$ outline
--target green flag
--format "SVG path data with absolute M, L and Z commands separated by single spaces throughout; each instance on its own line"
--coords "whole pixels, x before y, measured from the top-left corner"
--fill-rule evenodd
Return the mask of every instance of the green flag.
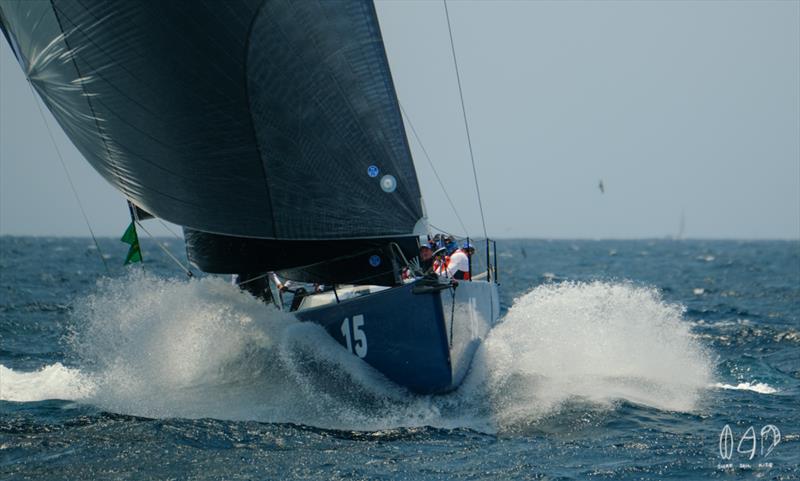
M 130 247 L 124 265 L 125 265 L 137 262 L 142 262 L 142 257 L 140 249 L 138 237 L 135 226 L 135 222 L 131 222 L 122 237 L 121 241 L 130 245 Z

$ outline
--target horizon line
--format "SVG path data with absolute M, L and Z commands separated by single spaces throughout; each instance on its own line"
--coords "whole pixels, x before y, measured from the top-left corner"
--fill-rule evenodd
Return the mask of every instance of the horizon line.
M 505 241 L 524 240 L 547 241 L 671 241 L 675 242 L 688 241 L 746 241 L 750 242 L 769 241 L 800 242 L 800 237 L 738 237 L 690 236 L 679 238 L 672 236 L 613 237 L 563 237 L 555 236 L 551 237 L 539 236 L 534 237 L 504 236 L 489 236 L 490 240 Z M 47 238 L 70 239 L 92 239 L 90 235 L 39 234 L 8 234 L 0 233 L 0 238 Z M 143 237 L 142 240 L 159 239 L 167 239 L 172 241 L 185 239 L 166 235 L 160 235 L 152 237 Z M 118 240 L 119 236 L 103 235 L 95 235 L 96 239 L 113 239 Z M 485 238 L 475 238 L 476 242 Z M 319 239 L 322 241 L 335 239 Z

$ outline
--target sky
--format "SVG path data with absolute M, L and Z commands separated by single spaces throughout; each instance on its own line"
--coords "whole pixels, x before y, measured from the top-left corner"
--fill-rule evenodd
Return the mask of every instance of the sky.
M 682 217 L 686 238 L 800 239 L 800 1 L 785 0 L 769 2 L 453 1 L 448 3 L 488 234 L 500 238 L 660 238 L 678 235 Z M 412 122 L 471 236 L 481 235 L 482 229 L 443 5 L 438 1 L 377 0 L 376 7 L 399 100 Z M 0 235 L 87 236 L 88 230 L 27 83 L 4 38 L 0 47 Z M 92 170 L 47 113 L 46 117 L 94 232 L 101 236 L 120 236 L 129 222 L 125 199 Z M 415 138 L 409 139 L 431 224 L 459 234 L 464 233 Z M 151 220 L 145 225 L 157 235 L 171 235 L 160 225 Z M 602 178 L 605 194 L 597 187 Z

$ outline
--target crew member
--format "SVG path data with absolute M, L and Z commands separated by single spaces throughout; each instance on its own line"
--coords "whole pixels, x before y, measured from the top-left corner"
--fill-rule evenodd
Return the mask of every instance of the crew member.
M 446 249 L 443 247 L 441 247 L 436 249 L 433 253 L 433 272 L 440 276 L 447 276 L 447 266 L 449 262 L 449 256 L 446 255 Z
M 422 244 L 420 247 L 420 268 L 425 275 L 433 269 L 433 251 L 429 244 Z
M 433 238 L 431 242 L 430 242 L 433 250 L 435 251 L 439 249 L 440 248 L 444 247 L 444 242 L 443 237 L 441 233 L 437 233 Z
M 274 282 L 280 294 L 281 302 L 284 305 L 284 293 L 288 292 L 292 294 L 292 300 L 289 308 L 290 312 L 296 311 L 305 297 L 309 295 L 306 284 L 305 284 L 291 280 L 282 281 L 275 272 L 270 273 Z M 314 292 L 320 292 L 317 283 L 314 286 Z
M 475 250 L 473 245 L 469 243 L 465 243 L 463 247 L 454 251 L 450 257 L 446 269 L 448 276 L 458 280 L 470 280 L 470 258 L 474 253 Z
M 446 249 L 447 255 L 451 255 L 458 249 L 458 245 L 455 241 L 453 237 L 451 235 L 447 235 L 444 239 L 444 246 Z

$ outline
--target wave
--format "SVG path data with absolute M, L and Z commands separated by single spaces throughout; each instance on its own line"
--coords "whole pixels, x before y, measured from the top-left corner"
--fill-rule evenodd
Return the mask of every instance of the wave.
M 94 383 L 77 369 L 66 368 L 60 362 L 45 366 L 37 371 L 30 372 L 18 371 L 0 365 L 0 400 L 22 402 L 28 402 L 49 399 L 58 399 L 79 400 L 87 398 L 93 393 L 95 388 Z
M 714 383 L 712 386 L 716 388 L 730 390 L 739 390 L 750 391 L 762 394 L 773 394 L 778 393 L 777 389 L 772 387 L 765 383 L 757 383 L 743 382 L 735 385 L 720 383 Z
M 494 329 L 482 347 L 478 366 L 482 366 L 487 392 L 493 401 L 493 416 L 498 425 L 511 426 L 541 417 L 574 399 L 609 408 L 617 399 L 669 411 L 690 411 L 695 409 L 712 376 L 711 362 L 707 353 L 691 335 L 689 324 L 682 319 L 683 307 L 663 302 L 657 290 L 624 283 L 567 283 L 541 286 L 515 301 L 502 323 Z
M 342 348 L 318 325 L 299 322 L 295 317 L 267 306 L 219 279 L 166 280 L 135 272 L 126 278 L 101 281 L 95 294 L 77 302 L 73 313 L 76 329 L 67 342 L 79 360 L 72 369 L 57 363 L 35 372 L 19 372 L 0 366 L 0 399 L 23 402 L 54 398 L 80 400 L 107 411 L 149 417 L 210 418 L 303 424 L 325 428 L 372 431 L 400 427 L 432 426 L 446 428 L 465 427 L 490 432 L 532 424 L 576 401 L 590 403 L 594 409 L 610 409 L 618 399 L 664 410 L 692 411 L 711 381 L 711 362 L 700 344 L 689 334 L 690 325 L 682 319 L 682 307 L 663 302 L 656 290 L 622 283 L 564 283 L 539 286 L 517 300 L 499 325 L 484 339 L 462 388 L 445 396 L 419 396 L 402 389 Z

